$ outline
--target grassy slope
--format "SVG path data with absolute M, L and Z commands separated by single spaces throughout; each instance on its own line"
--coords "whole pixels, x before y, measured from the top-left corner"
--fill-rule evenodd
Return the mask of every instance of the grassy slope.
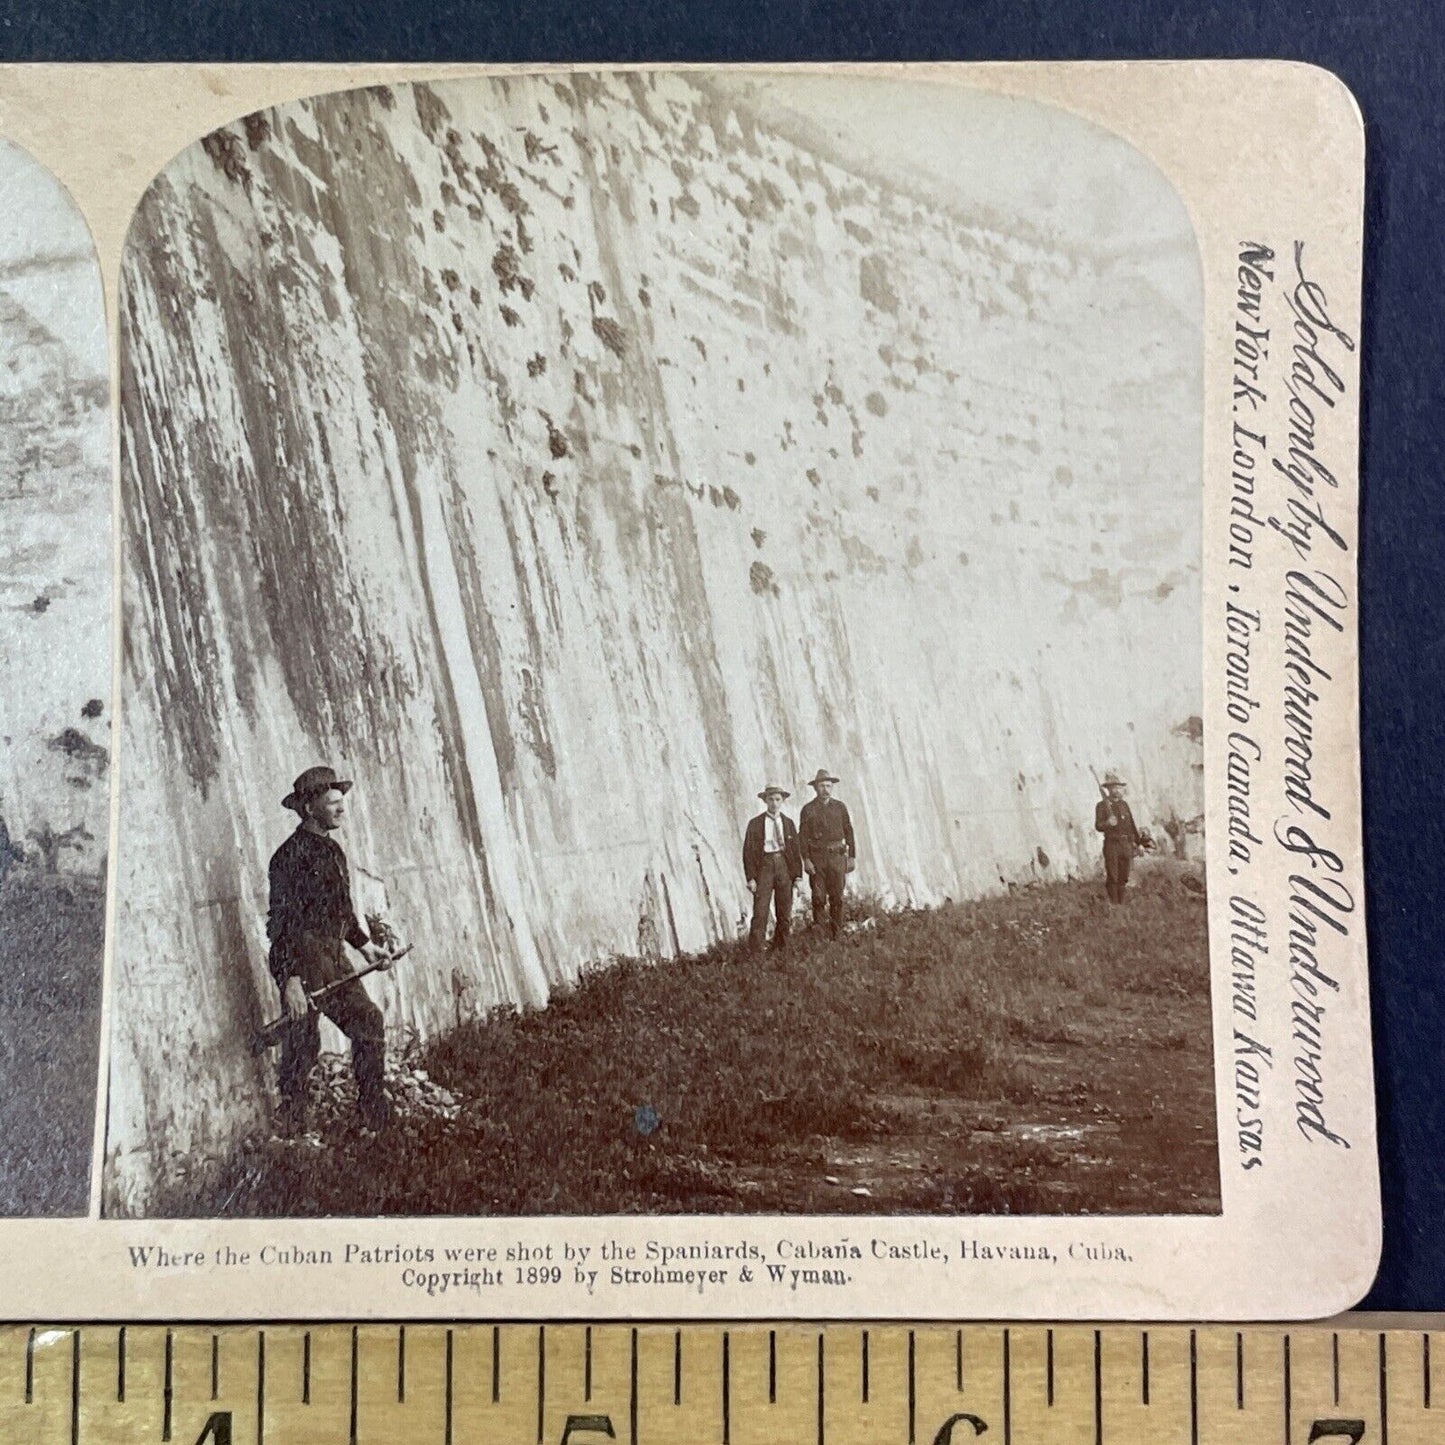
M 165 1214 L 516 1214 L 649 1212 L 1197 1212 L 1218 1209 L 1205 922 L 1196 874 L 1164 863 L 1142 868 L 1127 907 L 1110 909 L 1097 883 L 1066 883 L 934 910 L 881 915 L 836 943 L 801 933 L 787 953 L 754 959 L 729 946 L 660 965 L 619 958 L 536 1011 L 499 1011 L 425 1050 L 419 1062 L 464 1105 L 457 1120 L 410 1119 L 379 1144 L 343 1129 L 328 1136 L 323 1151 L 262 1143 L 195 1173 L 190 1187 L 165 1201 Z M 637 1111 L 649 1105 L 662 1122 L 646 1136 L 637 1128 Z

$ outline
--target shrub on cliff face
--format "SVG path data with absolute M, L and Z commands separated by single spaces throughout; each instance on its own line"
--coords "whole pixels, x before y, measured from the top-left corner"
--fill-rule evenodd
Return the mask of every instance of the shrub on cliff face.
M 426 1071 L 413 1062 L 388 1060 L 383 1086 L 392 1109 L 393 1126 L 404 1134 L 417 1128 L 424 1121 L 450 1122 L 456 1119 L 462 1108 L 455 1095 L 433 1082 Z M 314 1132 L 324 1135 L 353 1128 L 358 1117 L 357 1090 L 348 1055 L 323 1053 L 308 1082 L 308 1116 Z
M 67 850 L 79 853 L 85 849 L 86 845 L 95 841 L 94 836 L 83 826 L 77 825 L 58 833 L 47 821 L 29 832 L 28 839 L 34 846 L 35 857 L 47 874 L 59 873 L 63 854 Z

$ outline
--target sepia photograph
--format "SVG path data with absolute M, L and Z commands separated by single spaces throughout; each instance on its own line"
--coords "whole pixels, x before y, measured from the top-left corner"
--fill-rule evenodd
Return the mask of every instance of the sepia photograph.
M 112 592 L 109 372 L 100 270 L 86 223 L 54 175 L 18 147 L 0 141 L 0 590 L 0 1033 L 0 1216 L 78 1216 L 89 1208 L 99 1063 L 109 796 Z
M 111 1218 L 644 1215 L 1217 1216 L 1221 1193 L 1204 852 L 1203 542 L 1204 294 L 1196 230 L 1170 179 L 1121 137 L 1059 105 L 900 75 L 663 71 L 489 76 L 341 90 L 252 112 L 183 150 L 145 192 L 124 244 L 119 297 L 122 693 L 102 1211 Z M 85 906 L 104 867 L 104 723 L 83 687 L 8 727 L 5 822 L 26 856 L 13 872 Z M 64 564 L 36 552 L 4 627 L 34 643 L 65 614 Z M 3 317 L 27 367 L 80 365 L 22 311 L 4 280 Z M 92 453 L 66 439 L 77 460 L 5 499 L 40 518 Z M 59 454 L 63 438 L 10 429 L 11 456 Z M 50 795 L 25 770 L 43 752 Z

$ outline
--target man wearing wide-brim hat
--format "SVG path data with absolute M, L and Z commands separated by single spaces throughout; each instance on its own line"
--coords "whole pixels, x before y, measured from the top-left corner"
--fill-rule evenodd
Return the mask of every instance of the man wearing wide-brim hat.
M 1125 785 L 1118 772 L 1110 771 L 1105 774 L 1100 786 L 1104 795 L 1096 805 L 1095 827 L 1103 836 L 1103 858 L 1105 870 L 1107 896 L 1112 903 L 1122 904 L 1129 879 L 1132 861 L 1141 844 L 1142 838 L 1128 803 L 1124 797 Z
M 770 907 L 775 916 L 773 948 L 784 949 L 790 933 L 791 911 L 794 888 L 804 872 L 796 826 L 780 809 L 789 792 L 777 785 L 770 785 L 757 795 L 765 804 L 765 811 L 750 820 L 745 833 L 743 848 L 743 865 L 748 888 L 754 897 L 748 947 L 753 951 L 761 950 L 766 940 Z
M 831 795 L 839 779 L 821 767 L 811 782 L 816 795 L 800 812 L 800 837 L 805 869 L 810 877 L 814 925 L 821 926 L 827 918 L 833 938 L 837 937 L 842 927 L 847 875 L 856 868 L 856 839 L 849 811 L 844 803 Z
M 332 836 L 345 818 L 345 797 L 354 785 L 329 766 L 315 766 L 298 776 L 282 805 L 298 814 L 301 823 L 274 853 L 269 864 L 269 964 L 291 1023 L 282 1039 L 279 1079 L 282 1132 L 295 1133 L 305 1126 L 307 1077 L 320 1052 L 319 1018 L 308 997 L 323 986 L 353 975 L 344 950 L 347 944 L 384 970 L 391 956 L 374 942 L 355 914 L 346 855 Z M 387 1122 L 389 1109 L 384 1090 L 385 1027 L 381 1013 L 358 979 L 326 996 L 318 1007 L 348 1037 L 363 1124 L 377 1130 Z

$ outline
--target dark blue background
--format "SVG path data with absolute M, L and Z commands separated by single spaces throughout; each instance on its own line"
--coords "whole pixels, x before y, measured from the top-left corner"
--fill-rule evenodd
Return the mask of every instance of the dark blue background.
M 1426 4 L 1371 0 L 1205 5 L 1157 0 L 919 0 L 908 3 L 774 3 L 749 6 L 717 0 L 673 0 L 649 6 L 611 0 L 428 4 L 423 0 L 163 4 L 0 3 L 0 59 L 9 60 L 818 60 L 1285 57 L 1325 66 L 1343 77 L 1364 109 L 1368 141 L 1364 366 L 1362 597 L 1363 754 L 1370 935 L 1386 1229 L 1384 1263 L 1368 1305 L 1388 1309 L 1445 1309 L 1445 1108 L 1439 1089 L 1445 1004 L 1440 965 L 1445 939 L 1435 895 L 1440 869 L 1445 783 L 1440 710 L 1445 649 L 1441 442 L 1445 317 L 1440 298 L 1445 234 L 1445 130 L 1440 102 L 1445 24 Z

